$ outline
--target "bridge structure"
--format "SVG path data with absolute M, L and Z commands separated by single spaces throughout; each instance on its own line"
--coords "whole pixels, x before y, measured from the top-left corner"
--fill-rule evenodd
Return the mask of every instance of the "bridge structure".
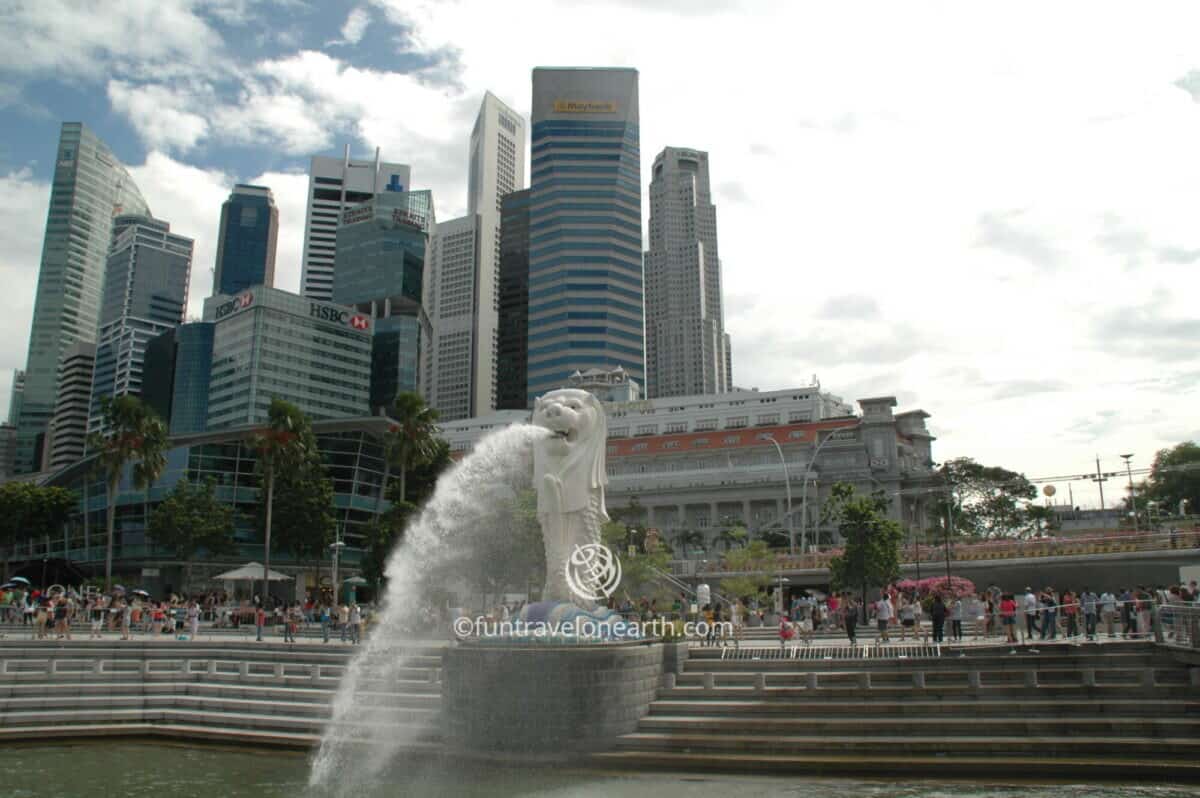
M 907 580 L 950 575 L 971 580 L 980 589 L 993 585 L 1012 590 L 1046 586 L 1101 589 L 1175 584 L 1181 581 L 1185 568 L 1200 568 L 1200 526 L 1168 532 L 1111 531 L 1099 534 L 1067 538 L 1018 539 L 905 547 L 901 552 L 901 576 Z M 838 547 L 803 555 L 779 554 L 738 571 L 727 566 L 724 559 L 671 562 L 672 576 L 690 584 L 717 583 L 724 578 L 768 573 L 773 580 L 782 578 L 791 587 L 828 588 L 831 581 L 829 563 L 842 552 Z

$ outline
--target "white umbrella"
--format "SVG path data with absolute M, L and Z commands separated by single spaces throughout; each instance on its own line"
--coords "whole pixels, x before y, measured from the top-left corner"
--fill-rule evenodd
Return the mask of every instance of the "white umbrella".
M 237 568 L 211 577 L 215 581 L 244 581 L 251 582 L 261 580 L 263 576 L 263 565 L 256 562 L 251 562 Z M 268 574 L 268 581 L 289 581 L 294 578 L 271 569 Z
M 364 586 L 370 584 L 367 580 L 359 576 L 355 576 L 344 580 L 344 584 L 355 586 Z

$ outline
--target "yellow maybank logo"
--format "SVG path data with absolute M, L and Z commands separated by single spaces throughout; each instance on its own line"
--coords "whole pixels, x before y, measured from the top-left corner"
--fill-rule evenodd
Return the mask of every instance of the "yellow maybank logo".
M 554 113 L 614 113 L 618 110 L 615 102 L 576 101 L 558 100 L 554 102 Z

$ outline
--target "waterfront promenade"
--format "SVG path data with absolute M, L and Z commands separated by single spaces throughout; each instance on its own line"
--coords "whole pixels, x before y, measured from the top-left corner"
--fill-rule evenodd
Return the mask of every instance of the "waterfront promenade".
M 668 673 L 633 731 L 583 759 L 587 765 L 618 769 L 709 770 L 744 773 L 976 774 L 1200 781 L 1200 653 L 1143 640 L 1103 640 L 1098 643 L 1049 642 L 1011 648 L 986 638 L 939 646 L 910 641 L 882 644 L 867 638 L 854 647 L 832 632 L 784 649 L 766 628 L 748 631 L 737 647 L 691 644 L 677 671 Z M 330 704 L 355 647 L 309 637 L 288 645 L 275 636 L 263 643 L 217 630 L 196 640 L 117 640 L 34 641 L 11 635 L 0 643 L 0 740 L 153 737 L 308 750 L 317 744 L 330 716 Z M 387 684 L 368 678 L 360 691 L 351 730 L 358 735 L 403 734 L 420 756 L 451 755 L 440 738 L 441 654 L 448 641 L 406 643 L 400 677 Z

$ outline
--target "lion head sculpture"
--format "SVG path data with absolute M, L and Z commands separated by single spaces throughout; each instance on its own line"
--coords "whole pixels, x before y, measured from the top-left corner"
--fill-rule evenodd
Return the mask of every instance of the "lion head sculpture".
M 535 401 L 532 423 L 548 430 L 552 433 L 534 444 L 534 485 L 538 487 L 538 514 L 553 512 L 569 513 L 587 509 L 598 492 L 601 520 L 608 519 L 603 496 L 608 482 L 605 466 L 607 426 L 605 413 L 599 401 L 588 392 L 575 389 L 562 389 L 549 392 Z M 561 484 L 561 507 L 552 507 L 550 499 L 541 488 L 547 475 L 555 477 Z

